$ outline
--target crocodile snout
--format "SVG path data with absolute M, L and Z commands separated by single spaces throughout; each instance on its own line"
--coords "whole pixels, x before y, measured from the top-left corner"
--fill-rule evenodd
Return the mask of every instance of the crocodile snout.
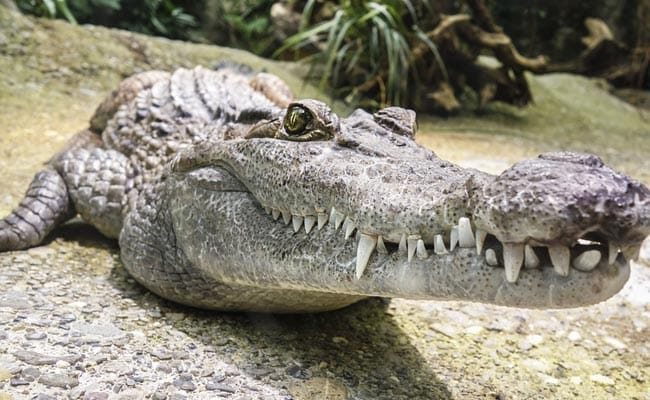
M 503 262 L 511 276 L 516 276 L 522 264 L 526 266 L 539 263 L 539 259 L 548 259 L 558 274 L 566 276 L 571 266 L 582 271 L 592 271 L 604 258 L 613 264 L 622 252 L 626 260 L 635 257 L 643 238 L 650 233 L 650 190 L 644 185 L 606 166 L 599 157 L 579 153 L 562 152 L 544 154 L 537 158 L 517 163 L 483 187 L 473 192 L 474 220 L 477 228 L 493 236 L 502 244 Z

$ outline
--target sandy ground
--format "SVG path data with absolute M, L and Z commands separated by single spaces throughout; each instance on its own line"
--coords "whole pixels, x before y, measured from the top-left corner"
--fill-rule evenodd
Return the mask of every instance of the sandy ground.
M 120 263 L 117 245 L 83 223 L 74 222 L 61 228 L 45 245 L 27 251 L 0 254 L 0 399 L 326 399 L 650 399 L 650 268 L 636 264 L 627 288 L 607 302 L 587 308 L 557 311 L 520 310 L 457 302 L 445 303 L 371 299 L 339 311 L 313 315 L 283 316 L 199 311 L 162 300 L 132 281 Z M 0 8 L 0 87 L 0 215 L 8 212 L 18 201 L 31 177 L 67 137 L 84 126 L 95 106 L 122 77 L 143 69 L 211 63 L 224 56 L 255 64 L 261 62 L 246 53 L 158 40 L 100 28 L 72 27 L 63 23 L 26 19 Z M 562 76 L 537 79 L 533 84 L 543 96 L 531 110 L 494 110 L 486 116 L 455 120 L 423 119 L 418 140 L 452 161 L 496 172 L 514 161 L 553 148 L 573 148 L 596 151 L 613 164 L 649 183 L 647 166 L 650 132 L 647 116 L 611 98 L 595 84 Z M 608 110 L 588 121 L 577 106 L 562 103 L 568 83 L 579 88 L 568 95 L 584 94 Z M 287 65 L 263 64 L 280 74 L 305 96 L 314 95 L 313 89 L 298 82 Z M 582 127 L 579 133 L 565 134 L 547 116 Z M 539 138 L 544 128 L 557 134 Z M 557 104 L 560 110 L 543 110 Z M 536 119 L 538 126 L 525 125 Z

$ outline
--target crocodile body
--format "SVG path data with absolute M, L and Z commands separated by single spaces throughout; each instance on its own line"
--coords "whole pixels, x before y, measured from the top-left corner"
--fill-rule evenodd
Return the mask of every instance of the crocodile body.
M 415 143 L 415 112 L 393 106 L 372 114 L 359 110 L 342 119 L 317 100 L 295 101 L 288 87 L 274 75 L 253 73 L 233 66 L 212 70 L 200 68 L 138 74 L 124 81 L 99 107 L 90 124 L 34 178 L 21 204 L 0 223 L 0 251 L 17 250 L 40 244 L 55 227 L 78 214 L 108 237 L 119 238 L 122 260 L 129 273 L 149 289 L 176 302 L 209 309 L 284 312 L 309 312 L 340 308 L 369 296 L 478 301 L 518 307 L 571 307 L 598 303 L 620 290 L 629 276 L 628 261 L 636 256 L 642 239 L 650 233 L 650 189 L 609 167 L 596 156 L 576 153 L 548 153 L 516 164 L 498 176 L 456 166 Z

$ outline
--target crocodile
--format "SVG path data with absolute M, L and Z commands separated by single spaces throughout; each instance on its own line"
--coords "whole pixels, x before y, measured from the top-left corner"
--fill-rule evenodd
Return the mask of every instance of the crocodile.
M 562 308 L 590 305 L 609 298 L 621 289 L 630 275 L 629 261 L 638 256 L 640 244 L 650 232 L 650 189 L 608 166 L 596 155 L 570 152 L 551 152 L 515 164 L 497 176 L 455 165 L 416 143 L 416 112 L 393 106 L 371 113 L 359 109 L 342 119 L 325 103 L 311 99 L 296 100 L 287 85 L 276 76 L 229 65 L 214 69 L 201 68 L 143 72 L 126 79 L 98 108 L 87 129 L 79 133 L 36 174 L 20 204 L 0 222 L 0 251 L 14 251 L 38 245 L 58 226 L 78 215 L 108 237 L 118 239 L 123 265 L 138 282 L 166 299 L 199 308 L 267 312 L 314 312 L 337 309 L 371 296 L 434 300 L 463 300 L 526 308 Z

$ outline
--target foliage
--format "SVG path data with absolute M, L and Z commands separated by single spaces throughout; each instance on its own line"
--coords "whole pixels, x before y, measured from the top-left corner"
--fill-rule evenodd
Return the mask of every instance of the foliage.
M 21 10 L 41 17 L 54 18 L 63 18 L 72 23 L 90 23 L 117 27 L 143 33 L 167 36 L 173 38 L 188 38 L 188 29 L 197 26 L 196 18 L 187 12 L 173 0 L 146 0 L 142 1 L 124 0 L 16 0 L 16 3 Z
M 269 55 L 276 46 L 275 41 L 274 29 L 270 15 L 270 10 L 275 0 L 255 0 L 251 1 L 244 1 L 230 7 L 223 6 L 223 12 L 220 13 L 223 19 L 223 28 L 227 34 L 227 45 L 246 49 L 256 54 L 265 55 Z
M 433 53 L 437 68 L 445 76 L 445 68 L 434 44 L 423 31 L 429 27 L 422 27 L 419 21 L 435 21 L 432 10 L 426 8 L 417 10 L 410 0 L 391 0 L 382 2 L 363 0 L 342 0 L 332 18 L 321 22 L 311 23 L 316 0 L 308 0 L 303 10 L 303 21 L 300 31 L 287 39 L 276 55 L 292 49 L 298 55 L 307 51 L 313 71 L 321 76 L 321 87 L 328 83 L 341 92 L 351 93 L 345 100 L 357 103 L 362 101 L 362 96 L 373 90 L 378 91 L 378 98 L 365 106 L 377 107 L 392 104 L 406 104 L 415 97 L 410 93 L 417 88 L 420 82 L 417 65 L 418 60 L 413 53 L 414 46 L 423 44 Z

